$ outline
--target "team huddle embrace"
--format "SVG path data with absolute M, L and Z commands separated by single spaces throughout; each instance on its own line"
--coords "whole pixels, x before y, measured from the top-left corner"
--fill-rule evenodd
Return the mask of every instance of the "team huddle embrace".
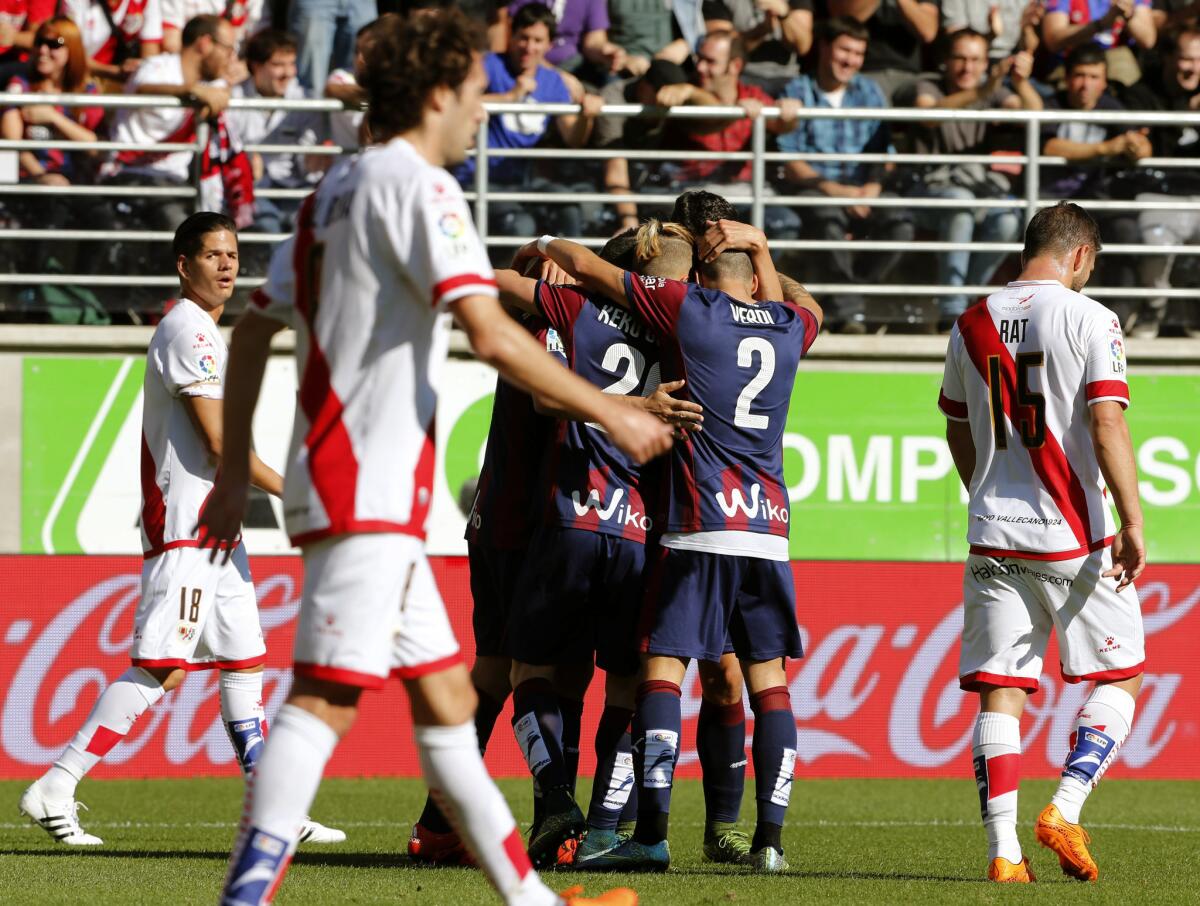
M 175 235 L 181 299 L 159 324 L 147 355 L 142 451 L 144 569 L 129 670 L 107 688 L 60 760 L 24 792 L 19 808 L 65 845 L 101 845 L 79 825 L 76 785 L 189 670 L 220 669 L 222 716 L 248 783 L 221 898 L 223 906 L 271 903 L 299 843 L 346 840 L 307 816 L 331 755 L 356 720 L 361 694 L 397 677 L 406 688 L 428 800 L 407 847 L 417 862 L 477 865 L 506 904 L 635 906 L 638 894 L 622 887 L 593 899 L 548 888 L 537 868 L 660 872 L 670 867 L 669 812 L 681 741 L 681 683 L 695 660 L 703 693 L 696 743 L 705 784 L 704 857 L 772 875 L 788 870 L 782 837 L 798 749 L 786 662 L 803 656 L 797 612 L 821 602 L 795 599 L 782 442 L 799 366 L 821 330 L 822 310 L 798 281 L 776 272 L 764 233 L 737 221 L 727 200 L 707 192 L 685 192 L 666 221 L 648 221 L 612 239 L 600 253 L 548 235 L 519 249 L 510 269 L 493 271 L 460 188 L 447 170 L 464 160 L 483 117 L 482 34 L 463 14 L 451 10 L 387 22 L 364 57 L 370 146 L 338 162 L 301 206 L 296 233 L 275 249 L 267 279 L 226 345 L 215 326 L 237 282 L 237 228 L 222 214 L 194 214 Z M 1132 583 L 1146 566 L 1136 472 L 1123 411 L 1129 400 L 1120 322 L 1082 293 L 1101 247 L 1095 221 L 1066 202 L 1038 213 L 1028 226 L 1021 278 L 961 315 L 951 333 L 940 400 L 951 454 L 970 497 L 960 684 L 981 697 L 972 747 L 993 882 L 1033 881 L 1015 829 L 1022 708 L 1037 687 L 1048 637 L 1057 634 L 1064 680 L 1096 684 L 1075 722 L 1061 784 L 1034 829 L 1070 877 L 1098 878 L 1079 811 L 1129 733 L 1144 665 L 1143 627 Z M 436 397 L 452 319 L 499 377 L 488 445 L 467 527 L 476 658 L 468 671 L 424 551 L 425 525 L 433 492 Z M 305 574 L 290 692 L 268 730 L 261 702 L 264 644 L 240 528 L 250 485 L 283 498 L 288 534 L 303 556 Z M 273 335 L 294 328 L 299 390 L 285 479 L 254 455 L 250 428 Z M 482 753 L 511 694 L 514 734 L 534 779 L 535 813 L 527 838 L 483 765 Z M 594 733 L 597 765 L 586 815 L 576 800 L 583 698 L 597 666 L 605 672 L 605 707 Z M 753 837 L 738 828 L 746 772 L 744 697 L 754 715 L 751 753 L 757 810 Z

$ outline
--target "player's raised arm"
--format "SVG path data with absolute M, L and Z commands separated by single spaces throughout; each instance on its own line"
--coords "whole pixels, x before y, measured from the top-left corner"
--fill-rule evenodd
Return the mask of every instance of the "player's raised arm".
M 1112 544 L 1112 568 L 1105 572 L 1105 576 L 1118 578 L 1117 591 L 1121 591 L 1135 581 L 1145 568 L 1146 558 L 1143 534 L 1143 516 L 1139 499 L 1137 474 L 1130 435 L 1122 406 L 1118 401 L 1106 400 L 1090 405 L 1091 435 L 1099 465 L 1122 524 Z
M 496 368 L 504 379 L 532 394 L 538 394 L 548 406 L 569 414 L 572 418 L 601 424 L 621 449 L 638 463 L 644 462 L 665 452 L 671 447 L 671 430 L 667 425 L 645 412 L 620 403 L 560 366 L 518 325 L 504 314 L 494 296 L 467 295 L 450 303 L 451 310 L 480 359 Z
M 769 251 L 766 238 L 763 231 L 751 225 L 725 219 L 707 222 L 707 230 L 697 241 L 697 256 L 700 261 L 710 262 L 726 251 L 743 251 L 749 253 L 758 282 L 755 298 L 759 301 L 779 301 L 785 298 L 781 283 Z
M 785 274 L 779 273 L 778 276 L 783 293 L 783 299 L 809 311 L 815 317 L 819 329 L 823 324 L 823 310 L 816 300 L 800 282 Z
M 625 271 L 606 261 L 584 246 L 571 241 L 543 235 L 536 243 L 531 243 L 518 252 L 519 257 L 534 254 L 551 260 L 573 277 L 587 290 L 604 296 L 622 307 L 629 308 L 630 304 L 625 293 Z

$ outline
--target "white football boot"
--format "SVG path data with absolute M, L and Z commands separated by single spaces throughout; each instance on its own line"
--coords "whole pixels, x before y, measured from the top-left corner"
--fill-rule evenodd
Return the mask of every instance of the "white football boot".
M 298 842 L 302 843 L 325 844 L 334 844 L 344 842 L 347 835 L 341 830 L 324 826 L 307 816 L 302 827 Z
M 94 846 L 101 845 L 103 840 L 83 830 L 78 819 L 78 809 L 87 807 L 71 798 L 57 803 L 48 801 L 41 792 L 39 781 L 28 787 L 23 794 L 19 803 L 19 811 L 39 825 L 56 841 L 71 846 Z

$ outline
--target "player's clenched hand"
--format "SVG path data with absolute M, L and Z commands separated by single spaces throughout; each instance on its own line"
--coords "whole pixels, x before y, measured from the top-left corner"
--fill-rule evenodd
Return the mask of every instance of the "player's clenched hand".
M 671 394 L 681 389 L 686 384 L 684 380 L 662 383 L 645 401 L 645 410 L 680 432 L 698 432 L 702 430 L 703 414 L 703 407 L 693 401 L 674 398 Z
M 223 563 L 228 562 L 235 543 L 240 534 L 248 492 L 248 483 L 235 483 L 218 478 L 200 514 L 196 529 L 197 537 L 202 548 L 213 547 L 210 561 L 215 562 L 223 547 Z
M 639 465 L 666 452 L 672 445 L 672 428 L 644 410 L 613 402 L 606 406 L 606 411 L 598 420 L 619 448 Z
M 1145 568 L 1146 560 L 1144 540 L 1141 526 L 1136 524 L 1122 526 L 1115 537 L 1111 549 L 1113 567 L 1103 573 L 1104 577 L 1117 578 L 1117 593 L 1121 592 L 1138 578 Z

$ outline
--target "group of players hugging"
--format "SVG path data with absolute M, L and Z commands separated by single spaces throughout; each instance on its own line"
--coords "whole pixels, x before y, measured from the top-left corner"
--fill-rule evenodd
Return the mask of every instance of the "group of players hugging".
M 693 190 L 679 197 L 669 222 L 650 221 L 610 239 L 598 256 L 579 244 L 545 238 L 518 251 L 511 270 L 496 273 L 501 300 L 534 336 L 579 376 L 656 414 L 690 436 L 667 456 L 638 467 L 596 426 L 565 418 L 501 379 L 498 383 L 483 467 L 467 528 L 476 652 L 472 678 L 480 699 L 475 725 L 483 747 L 511 691 L 514 732 L 534 779 L 535 810 L 528 851 L 537 868 L 569 863 L 582 870 L 664 870 L 669 866 L 668 816 L 681 739 L 681 687 L 689 661 L 697 660 L 704 692 L 697 733 L 706 807 L 704 854 L 709 859 L 774 873 L 787 868 L 780 835 L 790 795 L 797 738 L 785 671 L 786 659 L 802 656 L 788 548 L 788 500 L 782 472 L 782 442 L 797 366 L 820 330 L 821 310 L 800 284 L 776 273 L 762 232 L 735 221 L 732 205 L 716 194 Z M 584 694 L 595 664 L 605 672 L 605 705 L 595 733 L 596 771 L 586 818 L 575 799 Z M 431 799 L 413 830 L 408 852 L 421 861 L 454 864 L 470 857 Z M 758 813 L 753 840 L 737 829 L 746 766 L 743 682 L 755 716 L 752 753 Z

